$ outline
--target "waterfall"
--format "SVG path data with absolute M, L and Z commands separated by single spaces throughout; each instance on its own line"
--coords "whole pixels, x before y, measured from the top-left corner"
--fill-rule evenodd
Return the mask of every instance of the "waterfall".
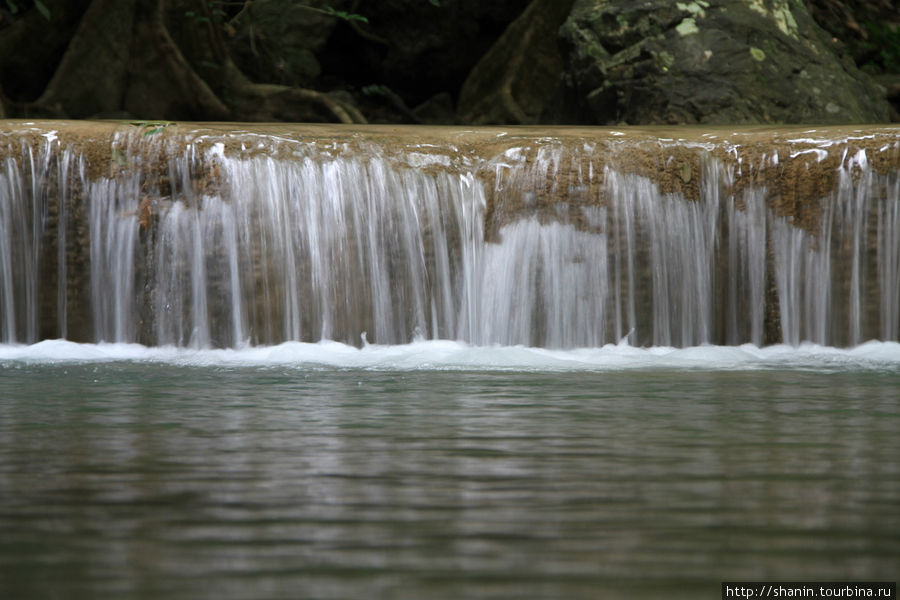
M 98 124 L 100 133 L 88 139 L 55 122 L 52 131 L 29 125 L 0 135 L 0 343 L 31 343 L 46 338 L 200 347 L 236 347 L 319 340 L 397 344 L 420 338 L 459 340 L 478 345 L 524 345 L 556 348 L 593 347 L 624 341 L 637 345 L 813 343 L 848 346 L 870 339 L 897 340 L 900 335 L 900 132 L 890 129 L 865 135 L 773 133 L 771 141 L 742 144 L 718 138 L 664 139 L 648 133 L 594 132 L 516 136 L 456 133 L 451 139 L 383 139 L 387 135 L 310 135 L 210 129 L 151 135 L 134 127 Z

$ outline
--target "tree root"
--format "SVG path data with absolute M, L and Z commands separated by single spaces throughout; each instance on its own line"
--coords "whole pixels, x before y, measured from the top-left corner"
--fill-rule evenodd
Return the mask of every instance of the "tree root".
M 192 98 L 203 113 L 208 114 L 212 119 L 227 120 L 231 118 L 232 112 L 219 98 L 188 62 L 171 36 L 164 22 L 164 0 L 158 0 L 152 16 L 150 31 L 159 54 L 168 65 L 171 75 L 176 79 L 177 83 L 185 98 Z
M 252 82 L 233 62 L 221 31 L 214 23 L 208 0 L 198 0 L 206 26 L 196 31 L 218 66 L 221 79 L 214 81 L 205 79 L 182 51 L 166 24 L 166 0 L 103 0 L 92 0 L 81 19 L 74 35 L 68 42 L 68 47 L 53 76 L 38 99 L 18 108 L 0 95 L 0 119 L 8 112 L 22 112 L 61 118 L 90 116 L 91 107 L 98 106 L 99 113 L 113 113 L 123 110 L 142 118 L 175 120 L 192 119 L 265 121 L 270 120 L 332 120 L 344 123 L 367 123 L 366 119 L 353 104 L 322 91 L 274 84 Z M 107 25 L 104 20 L 111 10 L 126 5 L 138 8 L 121 11 L 120 27 L 130 33 L 134 41 L 129 40 L 127 33 L 118 32 L 113 43 L 97 35 L 105 34 Z M 109 74 L 110 63 L 117 69 L 111 84 L 97 92 L 98 86 L 106 82 L 101 73 Z M 104 61 L 93 65 L 83 57 L 94 54 Z M 95 95 L 108 102 L 97 104 Z
M 291 103 L 305 102 L 319 105 L 325 109 L 341 123 L 354 124 L 362 124 L 367 122 L 364 116 L 351 104 L 342 102 L 325 93 L 309 89 L 273 84 L 264 84 L 247 82 L 238 87 L 235 91 L 243 97 L 256 103 L 262 102 L 269 112 L 289 112 Z
M 254 113 L 265 118 L 270 115 L 292 113 L 291 104 L 304 103 L 318 105 L 322 107 L 342 123 L 366 123 L 364 116 L 351 104 L 342 102 L 325 93 L 310 89 L 273 84 L 254 83 L 240 70 L 232 60 L 219 30 L 212 26 L 212 14 L 206 0 L 201 0 L 202 9 L 207 17 L 209 43 L 217 59 L 224 69 L 226 93 L 228 97 L 238 98 L 234 105 L 254 106 L 253 110 L 241 115 L 246 118 L 252 118 Z
M 355 33 L 364 39 L 380 45 L 389 46 L 389 42 L 384 38 L 362 28 L 356 20 L 350 20 L 349 24 Z M 360 0 L 355 0 L 350 10 L 355 13 L 359 8 Z

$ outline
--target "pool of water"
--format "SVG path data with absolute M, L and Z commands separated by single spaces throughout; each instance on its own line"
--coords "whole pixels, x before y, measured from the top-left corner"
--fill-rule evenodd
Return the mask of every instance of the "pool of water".
M 900 353 L 895 345 L 877 344 L 846 351 L 824 348 L 601 349 L 553 353 L 527 348 L 473 348 L 450 342 L 359 349 L 332 344 L 295 345 L 239 351 L 201 351 L 55 343 L 0 347 L 0 594 L 5 598 L 218 598 L 715 598 L 722 580 L 896 580 L 900 558 Z

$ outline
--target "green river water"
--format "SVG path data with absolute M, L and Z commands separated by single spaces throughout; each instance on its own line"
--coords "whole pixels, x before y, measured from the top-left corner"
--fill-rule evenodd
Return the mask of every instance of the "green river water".
M 214 360 L 204 365 L 150 360 L 54 361 L 7 359 L 0 361 L 0 593 L 3 599 L 74 598 L 165 599 L 370 598 L 718 598 L 722 580 L 896 580 L 900 563 L 900 371 L 895 366 L 763 365 L 752 368 L 514 369 L 368 368 Z

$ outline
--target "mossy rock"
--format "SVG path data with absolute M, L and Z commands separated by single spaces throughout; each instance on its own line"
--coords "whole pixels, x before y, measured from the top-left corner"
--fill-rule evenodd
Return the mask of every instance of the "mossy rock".
M 818 123 L 827 124 L 888 122 L 891 114 L 884 90 L 856 67 L 850 58 L 841 55 L 832 38 L 813 21 L 802 2 L 794 0 L 593 0 L 578 0 L 560 32 L 566 63 L 560 106 L 568 107 L 555 120 L 608 124 L 625 122 L 630 124 L 679 123 L 734 124 Z

